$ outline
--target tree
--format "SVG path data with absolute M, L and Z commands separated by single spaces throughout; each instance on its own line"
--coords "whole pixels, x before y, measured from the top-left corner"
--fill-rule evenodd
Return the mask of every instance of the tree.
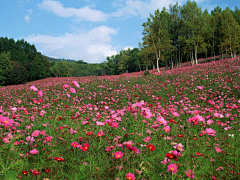
M 222 13 L 223 18 L 222 19 L 221 28 L 220 26 L 222 37 L 221 45 L 225 50 L 226 54 L 231 54 L 231 58 L 236 57 L 236 52 L 239 46 L 239 37 L 240 33 L 239 32 L 240 28 L 238 23 L 236 21 L 232 14 L 230 9 L 227 7 Z
M 173 51 L 172 41 L 170 39 L 169 34 L 170 20 L 170 16 L 168 12 L 166 12 L 166 8 L 164 7 L 161 12 L 157 9 L 154 13 L 154 15 L 150 14 L 150 18 L 148 18 L 146 23 L 143 23 L 144 30 L 143 35 L 144 35 L 142 44 L 144 48 L 148 48 L 148 51 L 144 51 L 147 52 L 154 52 L 155 57 L 156 59 L 158 73 L 159 71 L 159 62 L 160 60 L 164 60 L 164 55 L 165 57 L 168 53 Z
M 0 53 L 0 85 L 1 85 L 5 84 L 6 76 L 7 72 L 11 69 L 12 69 L 12 64 L 11 66 L 10 59 L 11 57 L 10 52 L 6 52 L 4 51 Z
M 192 2 L 188 0 L 186 5 L 183 5 L 183 6 L 181 10 L 184 26 L 182 29 L 182 33 L 185 37 L 185 41 L 189 48 L 190 49 L 191 59 L 192 64 L 194 64 L 194 58 L 195 60 L 195 64 L 198 64 L 197 57 L 198 51 L 200 47 L 201 43 L 203 43 L 202 26 L 203 28 L 203 18 L 201 8 L 198 8 L 196 2 Z

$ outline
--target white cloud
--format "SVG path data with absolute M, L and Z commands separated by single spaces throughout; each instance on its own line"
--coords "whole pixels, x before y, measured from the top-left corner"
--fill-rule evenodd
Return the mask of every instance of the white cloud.
M 24 17 L 24 20 L 27 22 L 31 21 L 30 20 L 30 14 L 31 16 L 33 11 L 34 10 L 30 9 L 26 11 L 29 13 Z
M 127 46 L 122 49 L 124 50 L 126 50 L 131 49 L 129 50 L 135 49 L 131 46 Z
M 29 15 L 26 15 L 24 18 L 25 21 L 28 22 L 30 21 L 30 19 Z
M 151 12 L 152 15 L 156 9 L 162 10 L 163 7 L 166 7 L 168 9 L 170 4 L 176 4 L 176 1 L 174 0 L 167 0 L 169 1 L 163 0 L 125 0 L 127 1 L 120 0 L 116 0 L 112 2 L 112 4 L 114 7 L 118 7 L 117 11 L 112 13 L 111 15 L 114 17 L 123 17 L 125 18 L 131 16 L 135 16 L 139 15 L 144 19 L 148 18 Z M 186 0 L 179 0 L 177 4 L 182 5 L 186 3 Z M 200 3 L 209 2 L 209 0 L 197 0 L 197 3 Z
M 28 42 L 33 43 L 42 54 L 53 57 L 57 57 L 61 58 L 78 60 L 81 59 L 87 62 L 92 63 L 99 63 L 105 61 L 107 56 L 110 56 L 117 53 L 116 48 L 111 45 L 111 35 L 117 34 L 118 29 L 110 28 L 106 26 L 101 26 L 95 28 L 88 32 L 83 32 L 75 33 L 71 34 L 67 33 L 65 35 L 56 37 L 45 35 L 30 35 L 26 38 L 25 38 Z
M 94 22 L 104 21 L 107 19 L 108 15 L 99 10 L 92 9 L 88 6 L 82 7 L 84 8 L 79 8 L 79 9 L 71 7 L 66 7 L 68 8 L 63 7 L 63 4 L 58 1 L 50 0 L 45 0 L 41 3 L 37 5 L 42 9 L 48 10 L 49 11 L 60 17 L 74 17 L 78 19 L 79 20 L 86 20 Z

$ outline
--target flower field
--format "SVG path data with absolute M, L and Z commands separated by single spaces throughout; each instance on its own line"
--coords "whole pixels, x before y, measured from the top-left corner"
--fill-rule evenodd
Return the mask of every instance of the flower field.
M 76 78 L 50 78 L 16 86 L 0 87 L 0 179 L 8 180 L 21 179 L 26 180 L 39 179 L 43 180 L 66 179 L 70 180 L 89 179 L 149 180 L 166 179 L 184 180 L 189 179 L 214 179 L 229 180 L 240 179 L 240 58 L 223 60 L 161 72 L 151 71 L 150 75 L 143 75 L 144 72 L 132 73 L 115 76 L 109 76 Z

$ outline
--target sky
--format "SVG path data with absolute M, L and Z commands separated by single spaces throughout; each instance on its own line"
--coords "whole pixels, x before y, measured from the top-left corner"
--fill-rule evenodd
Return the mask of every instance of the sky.
M 31 44 L 34 44 L 38 51 L 47 56 L 57 58 L 77 60 L 82 60 L 89 63 L 99 63 L 106 61 L 106 57 L 116 54 L 125 49 L 138 47 L 139 42 L 142 42 L 142 36 L 143 29 L 142 25 L 147 19 L 157 9 L 161 10 L 164 7 L 168 8 L 170 4 L 176 4 L 177 1 L 171 0 L 0 0 L 0 37 L 5 37 L 12 38 L 16 40 L 23 39 Z M 209 11 L 213 10 L 217 5 L 224 9 L 228 7 L 233 10 L 236 5 L 240 9 L 240 1 L 234 0 L 196 0 L 198 6 Z M 177 4 L 182 5 L 186 4 L 187 0 L 179 0 Z

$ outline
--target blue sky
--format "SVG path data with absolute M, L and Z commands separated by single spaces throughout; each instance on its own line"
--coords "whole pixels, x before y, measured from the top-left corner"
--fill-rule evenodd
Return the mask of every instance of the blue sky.
M 124 49 L 138 47 L 138 43 L 142 41 L 142 33 L 143 29 L 141 25 L 148 18 L 150 13 L 154 13 L 156 9 L 162 9 L 164 6 L 168 8 L 170 4 L 176 4 L 175 0 L 86 0 L 0 0 L 0 36 L 17 39 L 24 39 L 30 43 L 35 45 L 38 51 L 47 56 L 67 59 L 82 60 L 89 63 L 99 63 L 105 61 L 107 56 L 113 55 Z M 211 11 L 214 7 L 219 6 L 223 9 L 228 6 L 232 9 L 236 6 L 240 9 L 240 2 L 235 0 L 196 0 L 198 6 Z M 186 4 L 186 0 L 180 0 L 177 2 L 181 5 Z

